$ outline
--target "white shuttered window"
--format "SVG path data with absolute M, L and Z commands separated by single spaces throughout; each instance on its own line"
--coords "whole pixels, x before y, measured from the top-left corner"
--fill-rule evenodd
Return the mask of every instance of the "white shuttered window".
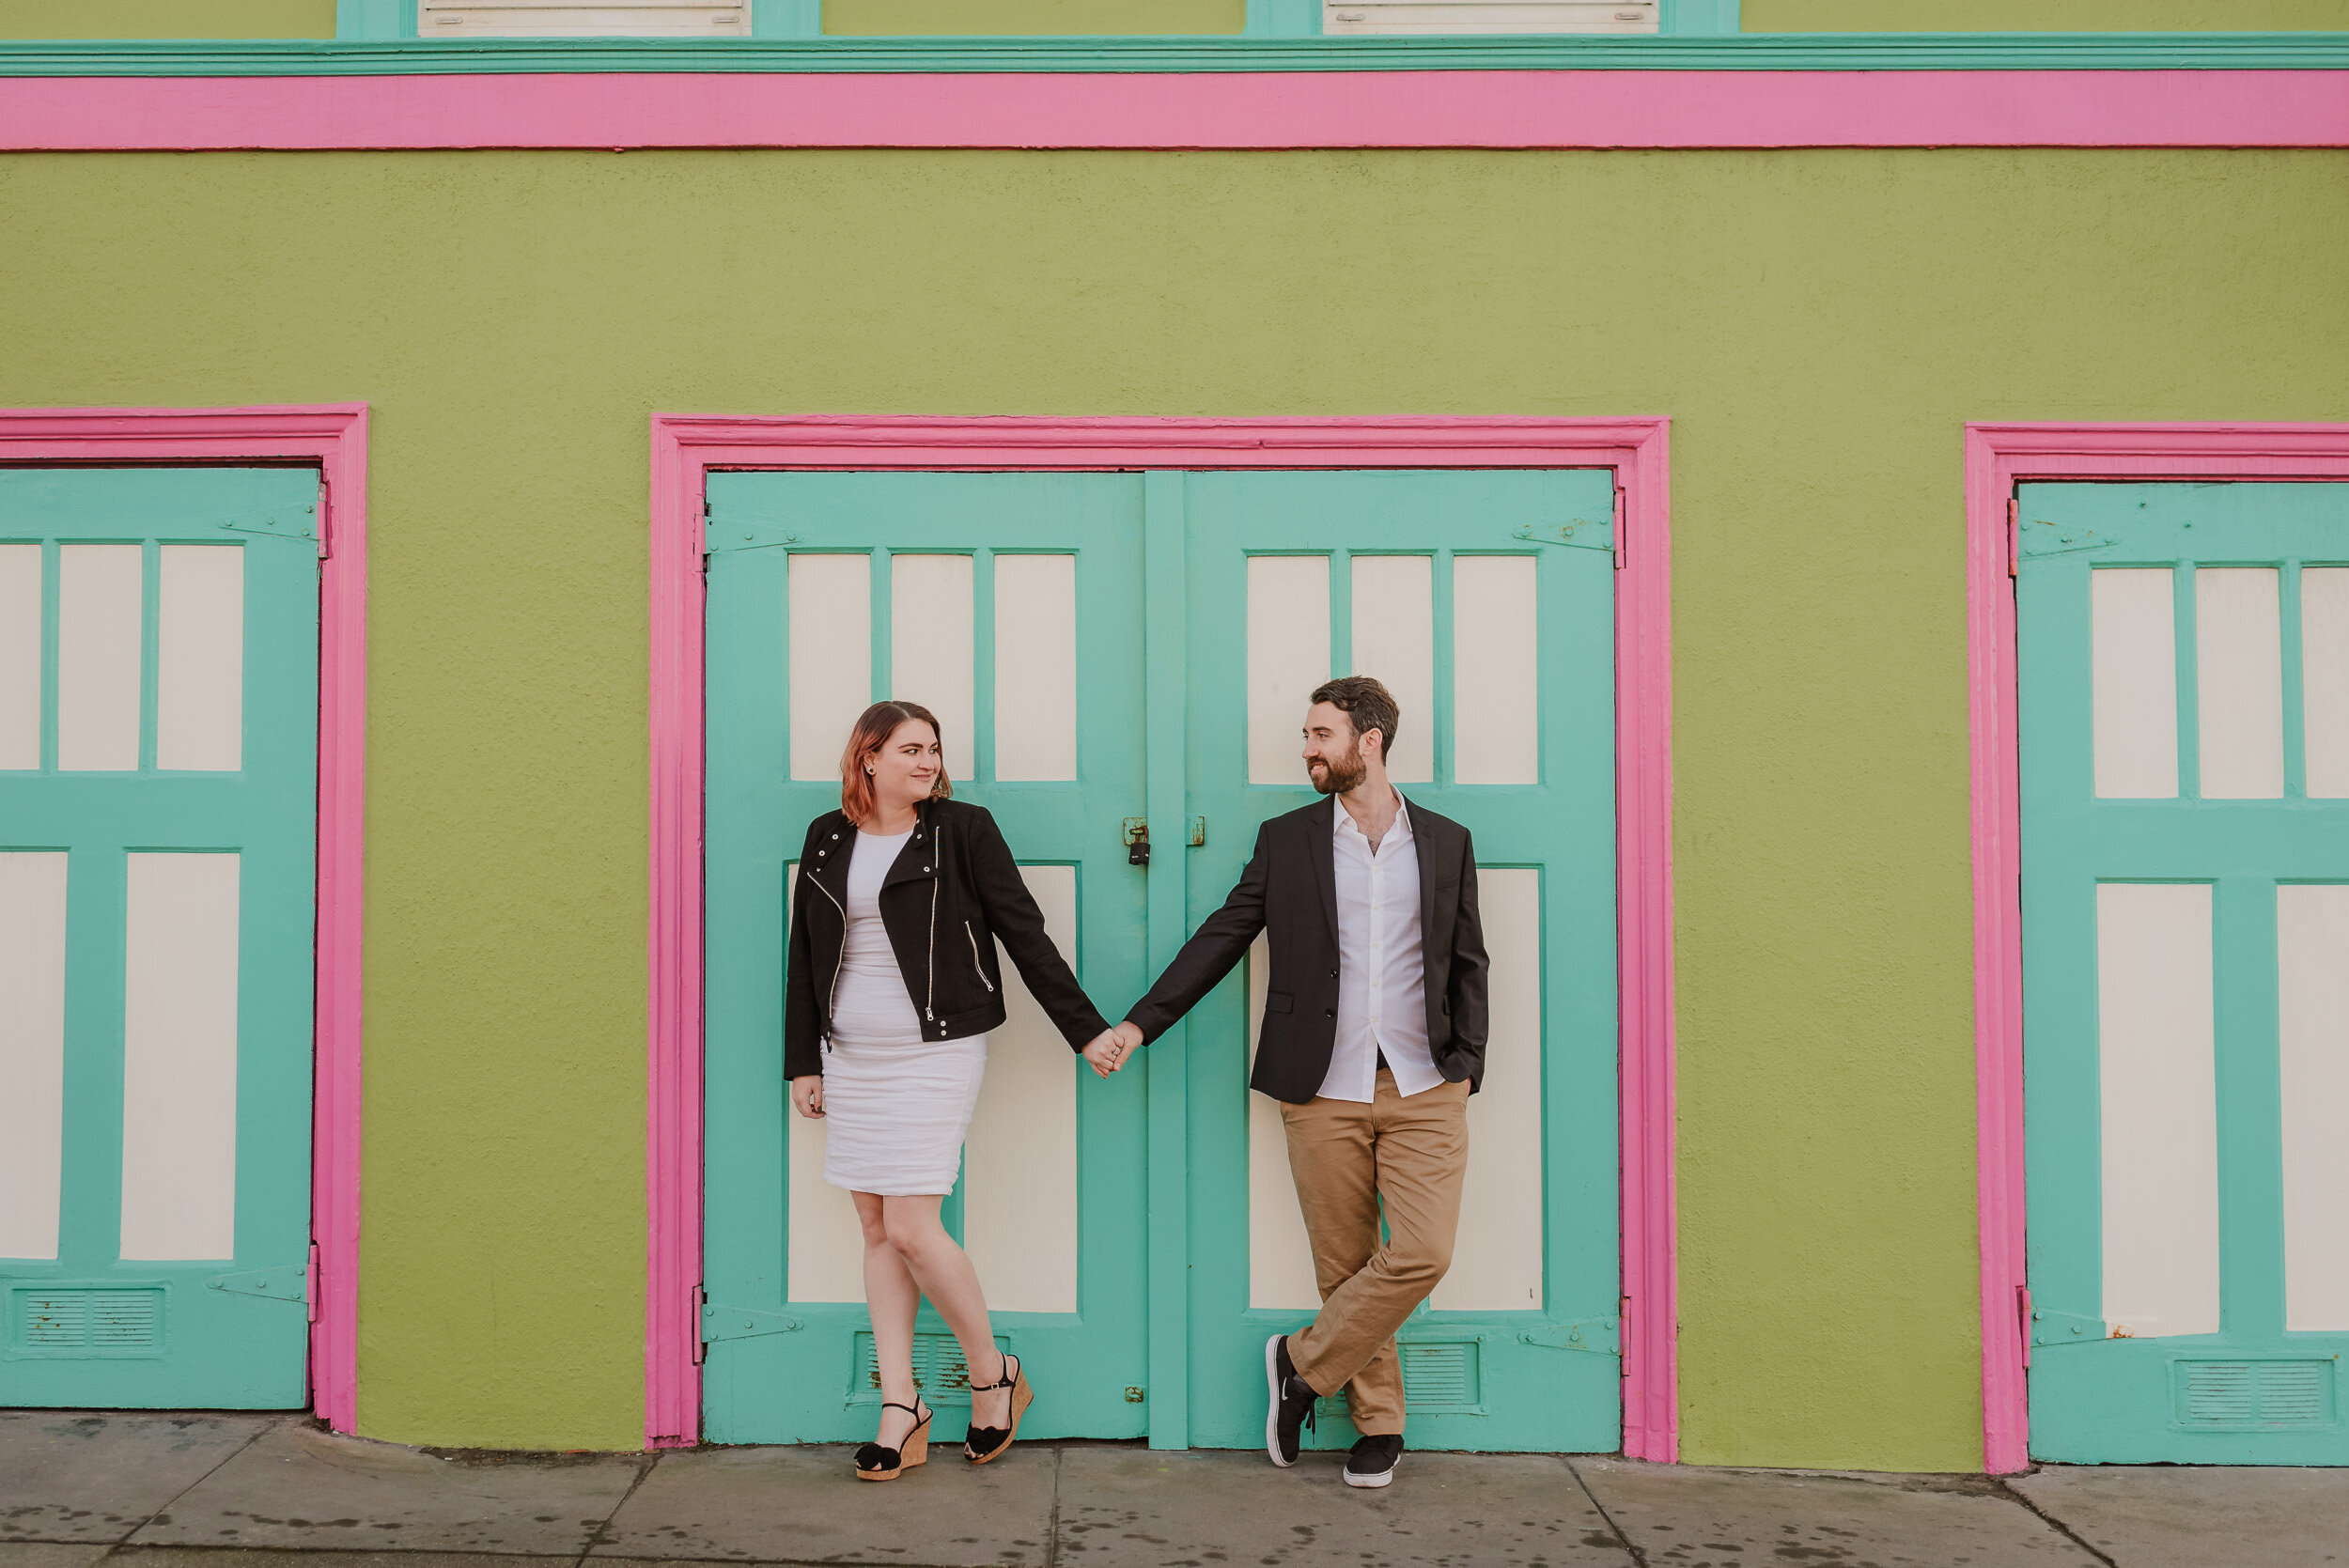
M 1607 34 L 1657 34 L 1659 30 L 1660 0 L 1323 0 L 1323 30 L 1326 35 Z
M 727 5 L 718 0 L 608 0 L 583 5 L 572 0 L 419 0 L 418 31 L 424 39 L 459 38 L 653 37 L 748 37 L 751 32 L 751 0 Z

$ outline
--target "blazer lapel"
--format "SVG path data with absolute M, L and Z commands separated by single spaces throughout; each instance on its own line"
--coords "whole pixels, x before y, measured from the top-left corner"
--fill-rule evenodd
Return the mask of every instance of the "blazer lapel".
M 1304 814 L 1307 830 L 1315 837 L 1308 846 L 1308 858 L 1314 868 L 1320 900 L 1333 945 L 1339 940 L 1340 934 L 1334 887 L 1334 797 L 1325 795 Z
M 1423 942 L 1434 929 L 1435 888 L 1431 865 L 1433 823 L 1416 814 L 1410 818 L 1418 873 L 1421 928 Z

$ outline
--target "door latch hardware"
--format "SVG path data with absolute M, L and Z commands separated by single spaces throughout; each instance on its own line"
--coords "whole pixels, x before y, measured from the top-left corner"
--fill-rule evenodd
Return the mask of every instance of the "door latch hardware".
M 1146 868 L 1150 862 L 1150 838 L 1146 819 L 1136 817 L 1123 819 L 1122 837 L 1128 849 L 1128 864 Z
M 1127 1403 L 1133 1404 L 1143 1404 L 1145 1399 L 1144 1389 L 1137 1386 L 1127 1386 L 1124 1390 L 1124 1396 Z
M 1203 815 L 1190 818 L 1189 843 L 1191 847 L 1205 846 L 1206 840 L 1206 818 Z

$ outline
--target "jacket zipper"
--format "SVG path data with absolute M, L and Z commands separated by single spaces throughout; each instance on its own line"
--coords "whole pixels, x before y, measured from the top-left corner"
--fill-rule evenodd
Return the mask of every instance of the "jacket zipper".
M 970 922 L 966 920 L 964 924 L 967 937 L 970 942 L 974 968 L 986 989 L 992 995 L 995 988 L 986 976 L 982 966 L 973 930 Z
M 926 960 L 927 975 L 925 1007 L 925 1018 L 935 1022 L 933 1008 L 935 986 L 935 928 L 940 877 L 933 877 Z
M 833 895 L 811 874 L 807 874 L 811 881 L 832 901 L 843 916 L 844 925 L 843 940 L 840 952 L 835 958 L 835 970 L 828 993 L 824 1046 L 828 1051 L 832 1047 L 831 1025 L 836 1000 L 837 984 L 845 960 L 845 942 L 847 913 L 839 899 Z

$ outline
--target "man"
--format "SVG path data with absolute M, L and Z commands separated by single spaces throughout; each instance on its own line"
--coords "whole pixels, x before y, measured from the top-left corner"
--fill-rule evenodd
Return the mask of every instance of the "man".
M 1271 967 L 1252 1086 L 1280 1101 L 1292 1169 L 1325 1305 L 1305 1330 L 1267 1342 L 1268 1452 L 1278 1467 L 1294 1465 L 1315 1398 L 1344 1387 L 1360 1434 L 1343 1477 L 1353 1487 L 1385 1487 L 1404 1450 L 1405 1402 L 1394 1332 L 1444 1276 L 1453 1251 L 1468 1152 L 1465 1102 L 1483 1076 L 1487 1030 L 1487 977 L 1471 837 L 1461 825 L 1404 801 L 1387 778 L 1399 717 L 1393 697 L 1374 678 L 1346 675 L 1315 691 L 1304 727 L 1303 759 L 1322 800 L 1262 824 L 1248 867 L 1220 910 L 1206 921 L 1125 1021 L 1096 1044 L 1112 1065 L 1168 1029 L 1226 975 L 1261 930 L 1269 930 Z

